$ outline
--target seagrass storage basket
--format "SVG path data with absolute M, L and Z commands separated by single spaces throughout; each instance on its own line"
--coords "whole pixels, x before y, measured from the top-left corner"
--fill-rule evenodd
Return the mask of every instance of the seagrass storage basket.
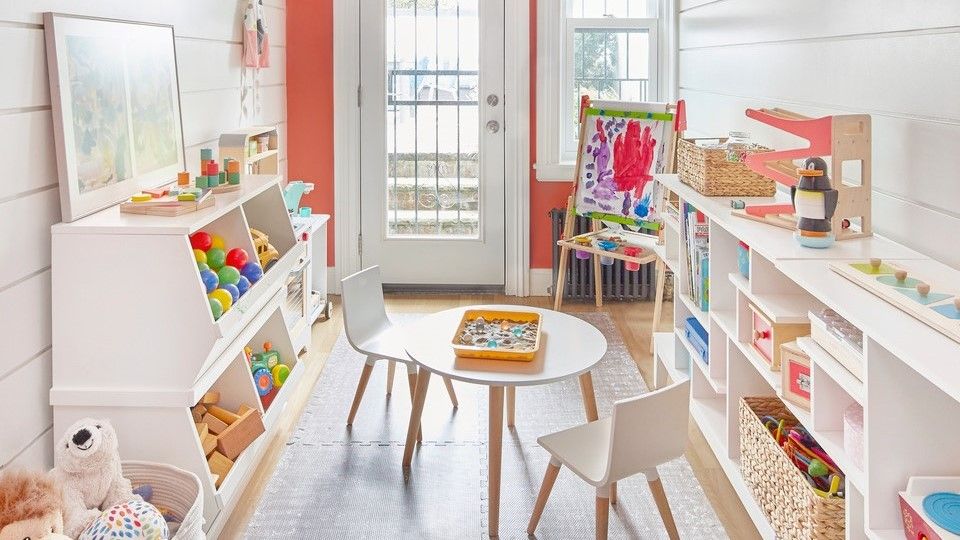
M 155 506 L 165 508 L 181 520 L 179 528 L 170 540 L 201 540 L 205 538 L 203 527 L 204 522 L 203 511 L 203 491 L 199 480 L 195 474 L 166 464 L 138 461 L 123 461 L 121 464 L 124 476 L 135 486 L 148 484 L 153 487 L 153 496 L 150 502 Z
M 787 425 L 799 425 L 796 419 L 788 410 L 782 401 L 775 397 L 743 397 L 739 404 L 739 417 L 741 452 L 741 472 L 747 485 L 768 519 L 778 539 L 791 540 L 843 540 L 845 536 L 845 500 L 840 498 L 823 498 L 815 493 L 802 474 L 791 462 L 760 419 L 767 415 L 784 419 Z
M 679 176 L 682 182 L 689 185 L 702 194 L 708 196 L 748 196 L 769 197 L 775 195 L 774 181 L 752 171 L 741 161 L 727 161 L 727 150 L 720 148 L 706 148 L 696 144 L 697 139 L 679 139 L 677 153 Z M 767 148 L 758 146 L 747 150 L 742 150 L 743 155 L 771 151 Z M 722 138 L 718 140 L 722 143 L 728 139 Z

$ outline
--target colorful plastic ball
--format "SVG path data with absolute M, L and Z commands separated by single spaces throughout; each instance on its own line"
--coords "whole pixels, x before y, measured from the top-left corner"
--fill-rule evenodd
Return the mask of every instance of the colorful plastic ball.
M 227 253 L 226 260 L 227 265 L 237 268 L 242 268 L 249 261 L 249 256 L 245 250 L 241 248 L 233 248 Z
M 196 262 L 199 263 L 207 264 L 208 260 L 207 255 L 205 252 L 198 249 L 193 249 L 193 252 Z
M 204 231 L 200 231 L 190 236 L 190 241 L 192 248 L 206 252 L 212 247 L 212 236 Z
M 233 302 L 236 303 L 240 295 L 239 290 L 237 286 L 233 284 L 223 284 L 219 287 L 227 291 L 231 294 Z
M 273 388 L 273 378 L 271 373 L 268 369 L 262 368 L 253 372 L 253 378 L 258 394 L 262 397 L 268 394 Z
M 221 288 L 218 288 L 208 294 L 209 297 L 218 300 L 223 307 L 223 311 L 225 312 L 229 310 L 233 303 L 232 296 L 228 291 Z
M 200 276 L 208 294 L 216 290 L 219 284 L 218 274 L 209 269 L 200 272 Z
M 225 245 L 224 241 L 222 237 L 218 235 L 211 235 L 211 244 L 210 248 L 225 249 Z
M 236 284 L 235 284 L 238 289 L 241 296 L 245 294 L 249 289 L 251 285 L 250 281 L 246 277 L 241 275 Z
M 208 270 L 209 270 L 209 266 L 205 263 L 198 262 L 197 265 L 198 271 L 203 272 L 201 271 Z
M 284 384 L 288 377 L 290 373 L 290 368 L 284 364 L 278 364 L 273 367 L 271 371 L 273 379 L 273 385 L 279 388 Z
M 253 262 L 249 262 L 241 269 L 241 274 L 249 280 L 251 284 L 255 283 L 262 277 L 263 273 L 262 267 L 258 264 Z
M 211 310 L 214 320 L 218 320 L 223 314 L 224 310 L 223 306 L 218 299 L 210 297 L 212 298 L 208 298 Z
M 236 284 L 241 276 L 238 269 L 229 265 L 223 265 L 218 271 L 218 276 L 221 284 Z
M 225 265 L 226 254 L 222 248 L 212 248 L 206 252 L 206 263 L 213 269 L 217 271 Z

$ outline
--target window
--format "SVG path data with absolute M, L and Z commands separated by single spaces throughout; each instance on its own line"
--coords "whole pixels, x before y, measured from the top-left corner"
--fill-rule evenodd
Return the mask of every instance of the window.
M 585 95 L 605 101 L 657 101 L 659 97 L 658 76 L 658 0 L 539 0 L 538 7 L 537 180 L 558 180 L 569 181 L 572 177 L 579 136 L 578 113 L 580 96 Z

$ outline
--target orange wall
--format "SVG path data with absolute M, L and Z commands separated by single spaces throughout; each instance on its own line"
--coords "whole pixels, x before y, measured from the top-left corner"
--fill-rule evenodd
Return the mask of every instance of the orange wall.
M 305 197 L 305 203 L 311 206 L 315 212 L 333 214 L 333 17 L 332 0 L 301 0 L 287 3 L 287 41 L 288 177 L 316 183 L 315 191 Z M 569 183 L 537 183 L 534 167 L 536 152 L 536 0 L 530 0 L 530 51 L 531 73 L 530 158 L 531 268 L 551 268 L 551 228 L 548 213 L 551 208 L 563 206 L 571 187 Z M 334 265 L 334 218 L 328 227 L 329 245 L 328 265 Z

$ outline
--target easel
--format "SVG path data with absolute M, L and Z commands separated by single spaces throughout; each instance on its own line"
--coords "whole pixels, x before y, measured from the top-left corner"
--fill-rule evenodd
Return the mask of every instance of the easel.
M 557 281 L 555 291 L 554 311 L 561 309 L 571 249 L 591 253 L 593 261 L 595 303 L 598 308 L 603 306 L 602 272 L 600 257 L 608 257 L 639 265 L 656 262 L 656 279 L 653 324 L 654 333 L 661 318 L 666 269 L 665 262 L 655 253 L 654 246 L 663 244 L 661 223 L 648 223 L 658 228 L 658 235 L 653 235 L 625 230 L 612 232 L 603 227 L 601 219 L 591 219 L 591 232 L 573 236 L 576 215 L 576 197 L 584 145 L 588 137 L 584 113 L 590 105 L 589 97 L 584 95 L 581 99 L 580 118 L 580 133 L 572 194 L 568 197 L 563 232 L 557 244 L 561 249 Z M 685 128 L 685 103 L 681 101 L 674 105 L 667 105 L 667 111 L 673 114 L 673 129 L 669 131 L 670 137 L 666 144 L 667 157 L 666 172 L 674 172 L 678 134 Z M 594 246 L 594 240 L 618 236 L 622 240 L 615 250 L 604 250 Z M 641 249 L 638 255 L 629 255 L 624 252 L 633 247 Z M 651 352 L 653 348 L 653 340 L 651 335 Z
M 812 157 L 831 157 L 834 182 L 833 188 L 839 191 L 839 200 L 831 225 L 838 241 L 872 235 L 871 208 L 871 120 L 869 115 L 838 115 L 819 118 L 810 118 L 785 109 L 775 109 L 746 110 L 746 116 L 758 121 L 807 140 L 808 147 L 752 154 L 746 157 L 745 163 L 750 169 L 787 187 L 793 187 L 797 184 L 796 167 L 791 160 Z M 736 216 L 792 230 L 797 227 L 792 204 L 749 205 L 745 209 L 731 211 Z M 842 164 L 846 161 L 861 161 L 861 181 L 859 185 L 844 184 L 842 176 Z M 860 230 L 854 230 L 844 226 L 852 218 L 861 218 Z

